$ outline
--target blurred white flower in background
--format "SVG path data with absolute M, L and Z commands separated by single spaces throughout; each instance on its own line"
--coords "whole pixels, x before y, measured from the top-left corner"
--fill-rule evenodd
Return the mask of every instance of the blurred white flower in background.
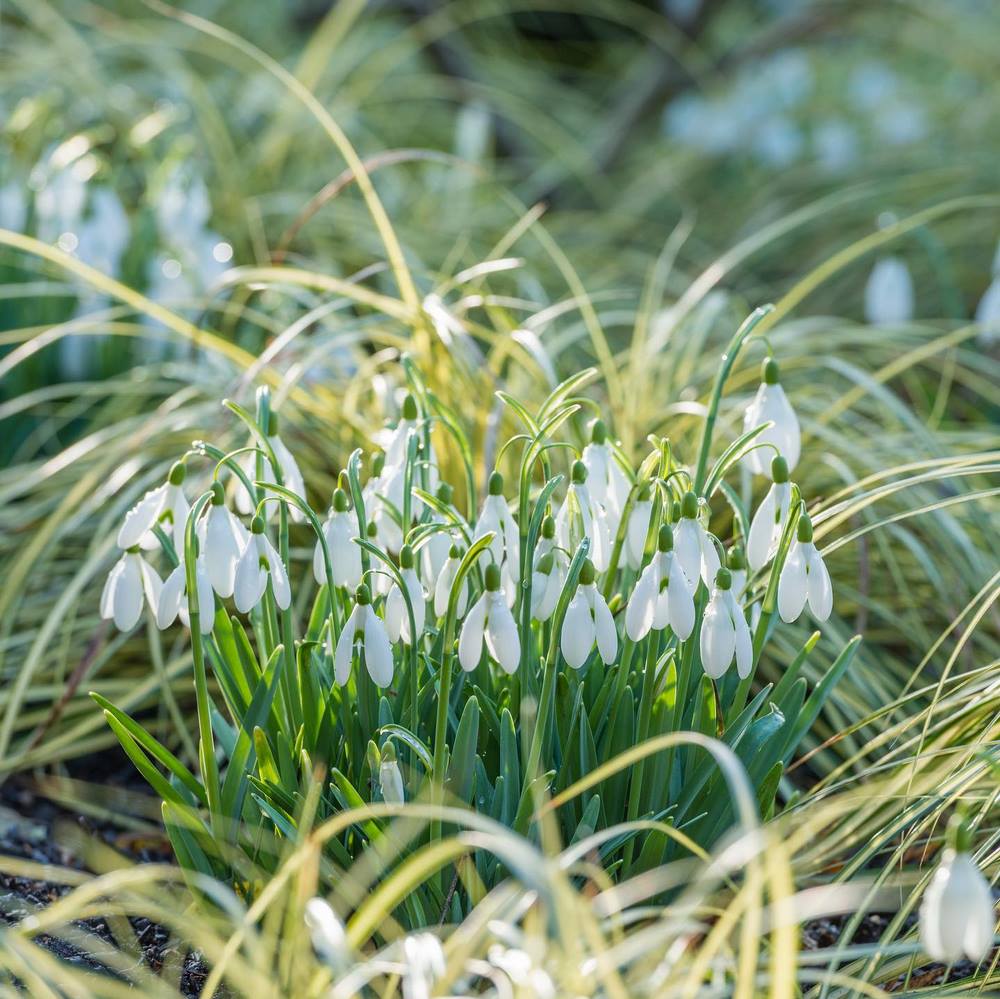
M 992 266 L 992 279 L 977 306 L 975 314 L 975 322 L 983 328 L 977 339 L 981 345 L 988 345 L 1000 339 L 1000 243 L 997 249 Z
M 892 255 L 878 260 L 872 270 L 865 287 L 864 298 L 864 312 L 867 322 L 873 325 L 896 325 L 907 322 L 914 316 L 914 291 L 911 275 L 904 261 Z

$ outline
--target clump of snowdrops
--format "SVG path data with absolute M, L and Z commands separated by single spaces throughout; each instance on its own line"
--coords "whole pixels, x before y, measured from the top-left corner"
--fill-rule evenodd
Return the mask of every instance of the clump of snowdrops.
M 162 798 L 165 822 L 178 858 L 189 869 L 238 881 L 234 856 L 244 853 L 266 872 L 276 864 L 275 839 L 294 838 L 313 821 L 372 802 L 468 806 L 534 839 L 546 829 L 568 843 L 599 832 L 602 865 L 628 876 L 718 840 L 735 819 L 718 754 L 728 753 L 745 767 L 763 815 L 770 814 L 782 772 L 858 645 L 853 639 L 812 692 L 799 672 L 819 636 L 811 635 L 779 683 L 753 691 L 754 672 L 774 629 L 808 615 L 820 623 L 832 612 L 833 586 L 813 537 L 806 499 L 793 478 L 800 451 L 800 429 L 774 357 L 764 358 L 760 388 L 746 409 L 742 435 L 714 449 L 713 432 L 726 378 L 764 309 L 737 330 L 718 372 L 698 453 L 685 460 L 666 437 L 651 436 L 649 454 L 634 468 L 614 441 L 610 422 L 583 393 L 592 371 L 564 381 L 533 414 L 500 392 L 523 429 L 500 445 L 490 469 L 479 468 L 460 418 L 429 392 L 410 363 L 398 421 L 384 430 L 371 454 L 352 453 L 325 510 L 314 508 L 265 388 L 258 391 L 255 413 L 225 401 L 249 433 L 246 445 L 230 451 L 199 440 L 126 516 L 116 541 L 123 551 L 107 579 L 100 611 L 124 630 L 136 627 L 146 606 L 161 629 L 179 620 L 190 631 L 200 742 L 196 772 L 114 705 L 95 695 L 125 750 Z M 461 873 L 464 895 L 432 879 L 406 901 L 403 923 L 418 926 L 446 906 L 472 902 L 507 874 L 500 858 L 483 856 Z M 384 819 L 372 817 L 327 842 L 330 860 L 344 865 L 384 840 L 400 860 L 407 850 Z M 465 481 L 443 482 L 439 450 L 456 452 Z M 742 498 L 726 480 L 742 465 L 760 486 Z M 422 837 L 441 836 L 441 822 L 432 822 Z M 722 537 L 711 531 L 716 520 L 732 525 Z M 323 793 L 306 794 L 319 773 Z

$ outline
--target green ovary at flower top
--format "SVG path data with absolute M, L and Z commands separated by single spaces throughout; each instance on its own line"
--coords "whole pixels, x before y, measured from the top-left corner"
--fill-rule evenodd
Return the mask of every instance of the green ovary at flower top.
M 320 817 L 365 801 L 458 800 L 521 832 L 530 832 L 539 800 L 559 793 L 558 821 L 563 836 L 642 818 L 672 822 L 704 845 L 715 841 L 733 819 L 727 794 L 709 757 L 688 746 L 650 755 L 638 769 L 613 764 L 621 752 L 657 735 L 692 730 L 724 738 L 742 759 L 765 811 L 772 808 L 778 777 L 830 687 L 823 684 L 807 698 L 805 679 L 794 674 L 750 699 L 750 680 L 772 630 L 809 608 L 818 620 L 829 615 L 833 592 L 802 500 L 788 473 L 799 455 L 799 424 L 769 359 L 738 446 L 727 448 L 702 485 L 663 438 L 635 469 L 609 435 L 610 419 L 581 426 L 577 382 L 556 390 L 536 415 L 511 404 L 524 428 L 497 452 L 508 473 L 490 472 L 486 497 L 476 504 L 472 471 L 460 490 L 441 480 L 435 446 L 470 447 L 452 416 L 445 420 L 414 374 L 397 423 L 383 431 L 364 483 L 360 449 L 346 463 L 324 518 L 311 508 L 294 458 L 279 437 L 267 390 L 259 391 L 256 417 L 229 403 L 251 431 L 248 445 L 229 453 L 201 441 L 128 513 L 123 531 L 130 545 L 109 576 L 100 611 L 126 631 L 138 623 L 146 600 L 159 627 L 198 620 L 199 641 L 192 639 L 202 744 L 198 776 L 151 737 L 122 740 L 137 763 L 166 768 L 174 779 L 156 786 L 202 835 L 198 852 L 178 849 L 187 862 L 227 871 L 222 849 L 205 851 L 205 842 L 245 842 L 233 830 L 243 823 L 286 836 L 299 820 L 304 758 L 334 776 L 318 807 Z M 749 537 L 718 538 L 710 529 L 713 503 L 726 474 L 740 465 L 774 478 L 754 518 L 746 511 L 732 523 L 752 523 Z M 668 838 L 644 829 L 608 842 L 606 864 L 628 843 L 624 867 L 655 862 L 680 848 Z M 349 827 L 339 839 L 338 856 L 364 850 L 381 826 Z M 167 585 L 133 545 L 157 537 L 170 571 Z M 215 745 L 230 747 L 222 772 L 210 765 Z M 136 723 L 106 706 L 117 732 Z M 479 870 L 485 883 L 501 875 L 498 862 Z M 841 669 L 853 653 L 853 642 L 832 669 Z M 467 496 L 474 509 L 457 507 L 454 495 Z

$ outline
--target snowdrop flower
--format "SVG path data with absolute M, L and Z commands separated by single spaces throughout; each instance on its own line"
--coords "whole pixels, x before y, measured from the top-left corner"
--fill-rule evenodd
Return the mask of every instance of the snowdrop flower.
M 514 985 L 524 990 L 523 994 L 542 999 L 555 999 L 556 991 L 553 981 L 545 970 L 536 966 L 531 956 L 524 950 L 517 948 L 507 948 L 500 944 L 492 944 L 487 951 L 488 961 L 506 975 Z
M 425 620 L 425 605 L 426 597 L 414 567 L 414 555 L 410 545 L 403 545 L 400 554 L 400 572 L 412 609 L 417 640 L 423 632 Z M 390 586 L 384 609 L 386 630 L 392 643 L 401 640 L 408 645 L 414 641 L 414 637 L 411 633 L 409 616 L 406 606 L 406 602 L 398 582 L 393 581 Z
M 164 582 L 156 608 L 156 624 L 162 630 L 170 626 L 179 615 L 184 626 L 190 628 L 190 620 L 187 596 L 187 575 L 183 557 Z M 195 561 L 196 602 L 201 635 L 209 635 L 214 627 L 215 605 L 213 589 L 204 556 L 198 556 Z
M 152 550 L 158 547 L 158 541 L 152 529 L 158 525 L 164 526 L 167 534 L 172 536 L 176 548 L 180 550 L 184 544 L 184 534 L 189 508 L 182 486 L 186 473 L 184 462 L 176 462 L 171 468 L 166 482 L 145 494 L 127 513 L 117 536 L 117 547 L 128 550 L 137 545 L 146 550 Z
M 206 514 L 197 524 L 197 535 L 203 563 L 212 587 L 221 598 L 231 597 L 234 591 L 236 568 L 241 554 L 249 539 L 249 533 L 244 526 L 225 505 L 224 489 L 218 480 L 212 482 L 212 498 Z
M 659 528 L 658 548 L 651 561 L 646 567 L 634 589 L 626 609 L 625 628 L 629 638 L 637 643 L 652 629 L 661 630 L 669 624 L 677 638 L 684 641 L 692 634 L 695 618 L 695 611 L 692 591 L 673 550 L 673 533 L 669 525 L 665 524 Z
M 402 975 L 402 983 L 403 999 L 430 999 L 435 981 L 446 973 L 446 961 L 442 946 L 437 937 L 427 931 L 404 938 L 403 946 L 404 969 Z
M 359 585 L 362 575 L 361 549 L 354 541 L 358 527 L 356 518 L 350 513 L 347 495 L 344 489 L 338 486 L 333 495 L 332 504 L 323 527 L 323 532 L 329 552 L 334 585 L 352 590 Z M 313 573 L 317 583 L 322 585 L 327 583 L 326 567 L 322 544 L 317 540 L 313 556 Z
M 867 322 L 874 325 L 894 325 L 910 321 L 914 312 L 914 291 L 911 275 L 906 265 L 900 258 L 891 256 L 879 259 L 872 270 L 864 289 L 864 314 Z
M 975 316 L 975 322 L 983 328 L 978 340 L 985 343 L 991 343 L 1000 337 L 1000 271 L 995 262 L 993 279 L 977 305 Z M 997 256 L 1000 260 L 1000 249 Z
M 379 782 L 383 800 L 388 804 L 403 804 L 405 800 L 404 785 L 393 744 L 389 741 L 383 749 L 379 771 Z
M 542 521 L 539 543 L 536 547 L 533 565 L 531 599 L 531 614 L 534 619 L 541 622 L 547 620 L 554 611 L 564 584 L 568 569 L 569 561 L 566 552 L 556 546 L 555 535 L 555 521 L 549 514 Z
M 706 609 L 702 624 L 700 638 L 700 648 L 702 663 L 706 674 L 713 679 L 718 679 L 726 673 L 735 656 L 738 674 L 742 680 L 749 676 L 753 663 L 752 639 L 744 613 L 732 590 L 732 576 L 728 569 L 719 569 L 716 576 L 716 584 Z
M 651 491 L 647 482 L 640 489 L 629 516 L 623 545 L 624 563 L 627 568 L 637 570 L 642 567 L 645 545 L 652 513 Z
M 575 552 L 584 537 L 590 540 L 590 555 L 596 570 L 601 573 L 608 568 L 611 551 L 611 540 L 607 518 L 602 507 L 596 503 L 587 485 L 588 479 L 587 467 L 579 460 L 573 463 L 570 484 L 564 501 L 556 517 L 556 536 L 559 547 L 568 552 Z
M 424 579 L 429 582 L 438 578 L 447 559 L 452 546 L 450 534 L 445 530 L 441 530 L 430 535 L 421 550 L 421 568 Z M 439 501 L 447 506 L 451 504 L 453 493 L 452 487 L 447 483 L 440 483 L 437 488 L 436 496 Z M 444 524 L 448 522 L 440 514 L 434 514 L 431 519 L 431 523 Z
M 462 550 L 456 545 L 451 545 L 447 558 L 435 581 L 433 606 L 435 617 L 440 618 L 444 617 L 447 612 L 452 587 L 462 561 Z M 460 593 L 456 608 L 458 618 L 463 617 L 468 606 L 469 594 L 469 584 L 467 576 Z
M 290 606 L 291 598 L 290 586 L 285 567 L 278 553 L 264 533 L 265 527 L 263 519 L 259 516 L 254 516 L 251 526 L 251 532 L 238 561 L 234 581 L 234 599 L 237 609 L 242 613 L 247 613 L 259 604 L 270 579 L 276 605 L 284 611 Z
M 780 455 L 772 459 L 771 466 L 772 484 L 753 517 L 747 539 L 746 558 L 751 570 L 758 571 L 773 557 L 778 545 L 791 502 L 791 486 L 787 461 Z M 740 593 L 742 588 L 737 588 L 734 581 L 734 589 Z
M 501 571 L 495 563 L 487 567 L 485 574 L 486 590 L 471 608 L 463 624 L 459 639 L 458 656 L 463 669 L 470 672 L 476 668 L 481 658 L 484 638 L 490 655 L 506 673 L 513 674 L 519 665 L 521 650 L 516 624 L 501 589 Z
M 343 923 L 325 900 L 319 897 L 314 897 L 307 902 L 304 909 L 304 917 L 306 925 L 309 930 L 313 947 L 320 957 L 335 967 L 344 967 L 349 956 L 349 948 Z
M 587 471 L 587 481 L 591 497 L 603 510 L 607 519 L 609 535 L 613 539 L 616 535 L 630 488 L 628 480 L 617 460 L 614 450 L 608 443 L 606 425 L 599 419 L 594 421 L 591 430 L 591 442 L 584 448 L 581 459 Z
M 516 586 L 520 580 L 519 531 L 503 495 L 504 480 L 502 475 L 496 471 L 490 476 L 487 495 L 473 533 L 473 543 L 492 531 L 494 535 L 488 552 L 483 552 L 480 562 L 486 564 L 491 556 L 494 563 L 500 567 L 503 580 L 503 589 L 509 606 L 513 601 Z
M 365 664 L 374 683 L 381 688 L 388 687 L 393 677 L 393 662 L 392 649 L 384 624 L 372 607 L 370 591 L 365 584 L 360 584 L 356 591 L 356 604 L 338 639 L 334 653 L 334 671 L 336 683 L 343 687 L 349 680 L 355 645 L 359 645 L 364 653 Z
M 595 586 L 596 568 L 591 559 L 586 559 L 580 571 L 578 588 L 566 611 L 560 635 L 560 647 L 564 658 L 571 667 L 578 669 L 585 664 L 596 641 L 601 660 L 608 666 L 614 661 L 618 647 L 618 637 L 614 619 L 602 595 Z
M 925 893 L 920 910 L 920 937 L 922 945 L 932 959 L 948 963 L 955 962 L 964 956 L 976 964 L 985 958 L 993 943 L 996 918 L 992 889 L 970 855 L 971 833 L 965 822 L 955 815 L 949 825 L 948 835 L 949 843 L 941 863 Z
M 808 515 L 804 514 L 799 519 L 797 530 L 797 540 L 793 542 L 779 578 L 777 597 L 779 614 L 784 623 L 791 623 L 800 616 L 807 602 L 814 617 L 819 621 L 825 621 L 831 613 L 833 597 L 831 580 L 822 558 L 813 542 L 813 528 Z
M 743 464 L 754 474 L 766 475 L 770 467 L 772 448 L 785 458 L 789 471 L 794 469 L 799 459 L 801 447 L 801 434 L 797 417 L 779 382 L 779 370 L 777 362 L 771 357 L 764 361 L 762 368 L 762 381 L 755 396 L 745 411 L 743 429 L 745 433 L 766 423 L 773 423 L 753 439 L 754 448 L 742 457 Z
M 122 555 L 109 574 L 102 592 L 100 603 L 100 615 L 104 620 L 112 619 L 119 630 L 128 632 L 138 623 L 145 601 L 155 611 L 159 603 L 162 582 L 157 574 L 141 555 L 138 546 L 133 546 Z
M 743 604 L 745 600 L 749 599 L 746 593 L 748 578 L 747 565 L 743 550 L 737 546 L 731 549 L 727 558 L 727 567 L 731 573 L 732 581 L 731 589 L 738 603 Z M 759 602 L 754 602 L 750 608 L 750 624 L 751 632 L 755 631 L 761 615 L 761 607 Z
M 707 587 L 711 587 L 717 572 L 721 565 L 713 540 L 699 519 L 699 503 L 696 495 L 689 491 L 683 498 L 681 505 L 681 516 L 674 535 L 676 557 L 692 591 L 697 590 L 699 575 Z
M 272 412 L 269 417 L 269 422 L 267 439 L 279 466 L 283 486 L 298 496 L 305 498 L 304 480 L 295 459 L 278 434 L 278 415 Z M 242 484 L 236 492 L 236 505 L 239 512 L 245 515 L 254 513 L 254 500 Z M 253 482 L 256 478 L 256 453 L 250 452 L 243 456 L 241 464 L 248 477 Z M 264 457 L 262 481 L 272 483 L 277 481 L 269 459 Z M 298 524 L 305 521 L 305 514 L 296 506 L 288 504 L 291 519 Z

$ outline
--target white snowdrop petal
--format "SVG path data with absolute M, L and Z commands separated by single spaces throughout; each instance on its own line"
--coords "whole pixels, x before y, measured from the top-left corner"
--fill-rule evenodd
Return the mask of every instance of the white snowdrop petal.
M 206 569 L 215 591 L 224 599 L 232 596 L 235 583 L 235 575 L 236 567 L 242 547 L 234 526 L 234 518 L 225 507 L 211 505 L 205 522 L 203 548 Z
M 506 673 L 513 674 L 518 668 L 521 652 L 520 641 L 515 621 L 511 612 L 501 597 L 492 601 L 487 617 L 486 632 L 486 641 L 490 654 Z
M 359 605 L 355 605 L 338 639 L 334 654 L 334 673 L 336 683 L 340 686 L 346 685 L 350 676 L 353 654 L 353 647 L 358 627 L 364 608 Z
M 330 529 L 329 544 L 335 584 L 353 590 L 360 584 L 362 576 L 361 547 L 353 541 L 357 534 L 357 524 L 347 512 L 334 513 Z
M 177 617 L 186 582 L 183 562 L 175 568 L 167 578 L 161 590 L 160 598 L 155 607 L 157 627 L 162 630 L 168 627 Z
M 291 605 L 291 593 L 289 580 L 283 563 L 278 552 L 264 535 L 260 535 L 260 544 L 268 564 L 268 569 L 276 604 L 280 609 L 285 610 Z
M 735 644 L 735 654 L 737 670 L 741 679 L 746 679 L 750 674 L 753 663 L 753 648 L 752 637 L 742 608 L 730 589 L 728 593 L 728 602 L 734 626 Z
M 595 592 L 594 607 L 595 632 L 598 649 L 603 662 L 607 665 L 612 664 L 617 654 L 618 644 L 618 635 L 613 616 L 610 611 L 602 595 Z
M 586 661 L 595 642 L 595 626 L 580 586 L 567 608 L 562 625 L 560 640 L 561 651 L 568 665 L 577 669 L 581 668 Z
M 131 552 L 126 557 L 122 572 L 119 576 L 115 587 L 112 605 L 115 625 L 122 631 L 130 631 L 139 621 L 143 606 L 143 583 L 140 556 Z
M 756 572 L 766 564 L 773 541 L 776 526 L 777 506 L 776 487 L 772 484 L 754 516 L 747 536 L 746 553 L 747 565 Z
M 833 596 L 831 579 L 822 557 L 813 545 L 809 555 L 807 578 L 808 603 L 813 616 L 819 621 L 826 621 L 832 612 Z
M 735 653 L 736 638 L 733 623 L 717 590 L 711 598 L 703 619 L 700 637 L 700 649 L 703 667 L 707 676 L 717 680 L 727 671 Z
M 398 763 L 394 760 L 390 762 L 382 761 L 379 772 L 379 781 L 383 799 L 387 804 L 403 804 L 405 800 L 404 787 L 401 773 Z
M 504 501 L 503 505 L 502 518 L 506 559 L 506 567 L 512 582 L 516 584 L 520 582 L 520 557 L 519 548 L 520 544 L 518 528 L 508 507 Z
M 305 492 L 304 481 L 296 461 L 291 453 L 279 436 L 275 435 L 268 438 L 281 471 L 284 486 L 301 498 L 305 499 Z M 295 504 L 288 504 L 289 515 L 294 522 L 299 523 L 304 521 L 304 514 Z
M 234 580 L 234 591 L 233 596 L 236 607 L 241 613 L 247 613 L 259 603 L 266 587 L 267 575 L 259 564 L 260 556 L 256 540 L 260 535 L 253 535 L 244 548 L 237 565 Z
M 781 385 L 770 385 L 769 404 L 770 418 L 776 422 L 770 432 L 772 441 L 776 446 L 780 455 L 785 459 L 790 471 L 796 467 L 800 456 L 801 444 L 801 434 L 797 417 Z M 768 461 L 768 472 L 770 472 L 770 461 Z
M 676 559 L 672 558 L 668 574 L 668 589 L 669 623 L 677 638 L 683 641 L 690 637 L 695 623 L 695 614 L 694 599 Z
M 100 617 L 105 620 L 111 619 L 114 615 L 114 601 L 115 591 L 125 566 L 127 555 L 123 554 L 110 571 L 103 588 L 100 603 Z
M 583 449 L 581 460 L 587 471 L 587 481 L 594 499 L 599 503 L 605 504 L 607 496 L 608 469 L 609 457 L 607 445 L 599 445 L 591 442 Z
M 977 962 L 985 958 L 993 943 L 996 920 L 992 888 L 969 854 L 962 853 L 957 855 L 952 866 L 952 879 L 955 883 L 954 891 L 963 898 L 966 917 L 965 931 L 962 938 L 962 951 L 969 960 Z
M 390 686 L 393 675 L 393 659 L 391 645 L 384 625 L 370 605 L 368 605 L 364 626 L 364 646 L 365 662 L 372 679 L 378 687 L 383 688 Z
M 653 625 L 658 600 L 660 576 L 655 559 L 644 570 L 631 595 L 625 614 L 625 628 L 627 636 L 634 642 L 640 641 L 649 631 Z
M 631 568 L 636 569 L 640 568 L 651 515 L 652 505 L 650 501 L 640 500 L 635 503 L 629 517 L 626 533 L 625 548 L 627 565 Z
M 317 538 L 314 549 L 312 563 L 314 578 L 318 585 L 323 585 L 327 583 L 327 579 L 325 557 L 322 545 Z M 324 537 L 326 538 L 328 549 L 330 546 L 329 521 L 323 528 Z
M 487 603 L 488 596 L 485 592 L 479 598 L 469 612 L 463 624 L 460 634 L 458 652 L 460 664 L 465 671 L 470 672 L 476 668 L 481 657 L 488 604 Z
M 384 613 L 386 630 L 391 642 L 398 642 L 403 635 L 404 629 L 404 620 L 407 616 L 404 599 L 397 583 L 393 582 L 385 601 Z
M 415 570 L 411 568 L 401 571 L 412 607 L 417 639 L 423 634 L 425 622 L 426 602 L 426 597 L 421 584 Z M 407 615 L 404 620 L 404 630 L 408 644 L 412 639 L 409 632 L 409 618 Z
M 116 542 L 119 548 L 127 549 L 136 546 L 156 523 L 166 498 L 166 483 L 146 493 L 127 513 L 118 534 Z
M 865 317 L 868 322 L 875 325 L 893 325 L 906 322 L 912 318 L 914 310 L 914 292 L 912 280 L 906 264 L 898 257 L 884 257 L 876 262 L 866 284 L 864 297 Z
M 157 573 L 143 557 L 137 556 L 139 564 L 145 598 L 151 609 L 156 608 L 159 603 L 163 582 Z
M 682 518 L 674 533 L 674 552 L 692 592 L 697 588 L 701 570 L 701 549 L 699 536 L 700 526 L 691 518 Z
M 178 553 L 184 548 L 185 544 L 186 525 L 190 507 L 180 485 L 168 484 L 163 510 L 170 510 L 172 521 L 172 531 L 174 543 Z
M 214 627 L 215 609 L 215 603 L 212 585 L 203 562 L 199 558 L 196 568 L 196 582 L 198 609 L 200 620 L 200 628 L 203 635 L 207 635 L 211 633 Z
M 708 533 L 704 528 L 698 525 L 698 534 L 701 553 L 700 567 L 702 579 L 709 590 L 715 584 L 716 576 L 721 566 L 719 555 L 715 545 Z
M 786 623 L 792 623 L 800 616 L 805 605 L 807 594 L 806 563 L 801 543 L 795 541 L 792 546 L 781 572 L 778 585 L 777 602 L 780 617 Z
M 449 558 L 435 581 L 433 606 L 435 617 L 442 618 L 446 615 L 450 597 L 451 587 L 456 577 L 460 562 L 456 559 Z

